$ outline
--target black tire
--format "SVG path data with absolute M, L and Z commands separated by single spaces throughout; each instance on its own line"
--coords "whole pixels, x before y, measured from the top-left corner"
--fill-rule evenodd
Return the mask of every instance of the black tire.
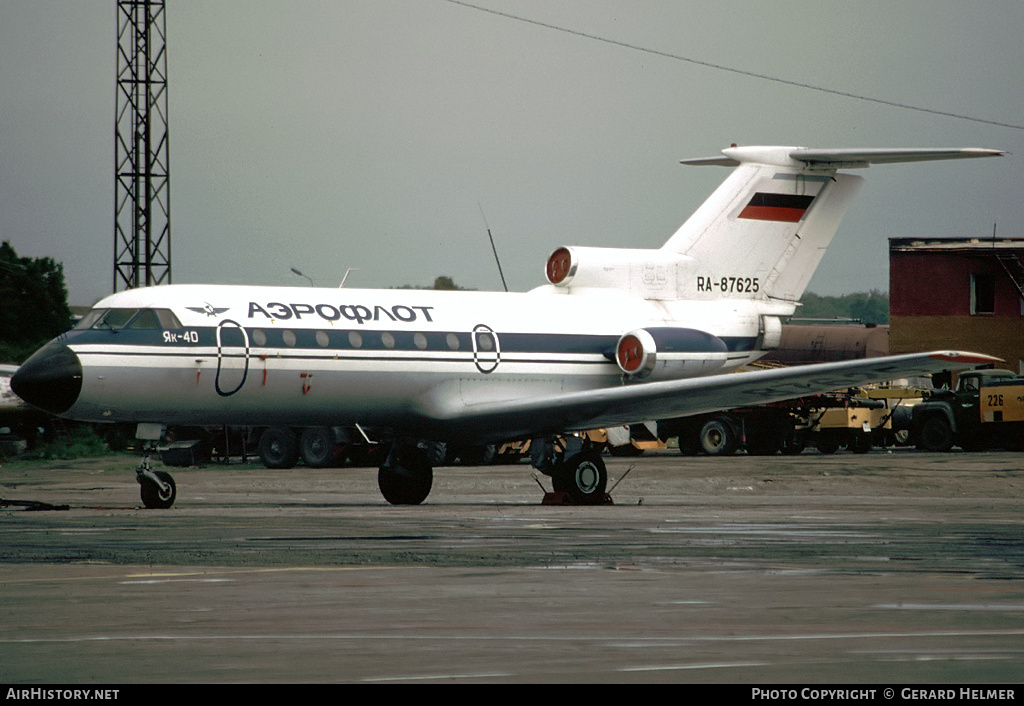
M 806 439 L 805 435 L 796 432 L 792 432 L 784 438 L 781 448 L 781 454 L 788 456 L 800 455 L 804 451 L 806 444 Z
M 338 445 L 334 441 L 330 429 L 326 427 L 311 427 L 303 430 L 300 439 L 300 454 L 304 463 L 311 468 L 322 468 L 334 465 L 339 451 Z
M 598 453 L 591 451 L 583 451 L 562 462 L 555 470 L 552 477 L 554 491 L 567 493 L 575 504 L 602 504 L 606 499 L 607 476 L 606 466 Z
M 701 450 L 709 456 L 726 456 L 734 454 L 738 445 L 738 437 L 730 421 L 722 416 L 709 421 L 702 427 L 699 437 Z
M 952 448 L 954 441 L 953 433 L 949 423 L 945 418 L 938 416 L 933 416 L 926 419 L 921 425 L 919 432 L 919 440 L 923 449 L 934 452 L 945 452 Z
M 861 431 L 853 432 L 848 448 L 852 453 L 863 454 L 870 452 L 873 447 L 873 440 L 871 434 Z
M 176 488 L 173 478 L 169 473 L 162 471 L 155 471 L 154 475 L 168 486 L 163 488 L 148 477 L 139 476 L 141 501 L 145 507 L 151 509 L 166 509 L 172 506 L 176 498 Z
M 417 505 L 422 503 L 428 496 L 432 487 L 432 468 L 420 452 L 413 448 L 398 456 L 397 462 L 390 459 L 391 465 L 385 464 L 380 467 L 378 473 L 378 486 L 385 500 L 392 505 Z
M 276 469 L 285 469 L 294 467 L 298 463 L 299 453 L 299 444 L 295 433 L 290 429 L 282 427 L 269 427 L 261 435 L 258 447 L 258 453 L 262 462 L 267 468 Z
M 836 453 L 842 445 L 837 435 L 829 432 L 820 432 L 816 435 L 815 446 L 820 453 L 828 455 Z

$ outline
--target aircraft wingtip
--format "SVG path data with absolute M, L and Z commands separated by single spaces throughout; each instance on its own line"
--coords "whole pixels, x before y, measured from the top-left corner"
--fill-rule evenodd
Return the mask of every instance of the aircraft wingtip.
M 955 351 L 934 352 L 930 356 L 934 359 L 971 365 L 993 364 L 1006 362 L 1002 359 L 984 354 L 976 353 Z

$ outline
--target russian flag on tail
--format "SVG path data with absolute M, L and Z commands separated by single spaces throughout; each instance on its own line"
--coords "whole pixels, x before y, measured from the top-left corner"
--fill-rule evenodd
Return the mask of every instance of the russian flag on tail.
M 815 195 L 800 195 L 757 192 L 739 214 L 738 218 L 768 221 L 791 222 L 797 222 L 801 220 L 814 199 Z

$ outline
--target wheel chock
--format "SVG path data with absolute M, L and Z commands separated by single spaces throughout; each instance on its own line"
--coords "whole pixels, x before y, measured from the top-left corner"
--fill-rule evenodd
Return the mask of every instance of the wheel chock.
M 584 505 L 613 505 L 614 502 L 609 494 L 605 493 L 602 498 L 594 502 L 576 502 L 570 494 L 565 492 L 545 492 L 544 496 L 542 500 L 542 505 L 559 505 L 563 506 Z

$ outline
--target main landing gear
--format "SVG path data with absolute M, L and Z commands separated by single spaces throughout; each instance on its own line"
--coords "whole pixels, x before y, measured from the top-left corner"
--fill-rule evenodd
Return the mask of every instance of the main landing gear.
M 445 454 L 445 444 L 436 442 L 396 442 L 378 473 L 378 486 L 385 499 L 392 505 L 417 505 L 422 503 L 429 494 L 432 486 L 432 465 L 442 461 Z
M 599 449 L 584 439 L 570 436 L 531 440 L 531 465 L 552 478 L 554 492 L 546 494 L 544 502 L 550 504 L 593 505 L 612 504 L 607 491 L 607 471 Z M 433 466 L 442 463 L 445 457 L 445 444 L 436 442 L 415 441 L 401 441 L 394 444 L 384 464 L 379 467 L 378 485 L 384 498 L 393 505 L 416 505 L 422 503 L 429 494 L 432 486 Z
M 531 440 L 531 462 L 534 467 L 552 478 L 554 493 L 545 495 L 544 503 L 549 504 L 594 505 L 611 504 L 611 499 L 607 492 L 607 471 L 599 449 L 583 438 L 571 436 Z
M 136 470 L 136 478 L 140 485 L 140 491 L 141 499 L 145 507 L 151 509 L 166 509 L 172 506 L 176 497 L 176 487 L 172 476 L 164 471 L 153 471 L 149 459 L 150 449 L 146 448 L 143 453 L 143 458 Z

